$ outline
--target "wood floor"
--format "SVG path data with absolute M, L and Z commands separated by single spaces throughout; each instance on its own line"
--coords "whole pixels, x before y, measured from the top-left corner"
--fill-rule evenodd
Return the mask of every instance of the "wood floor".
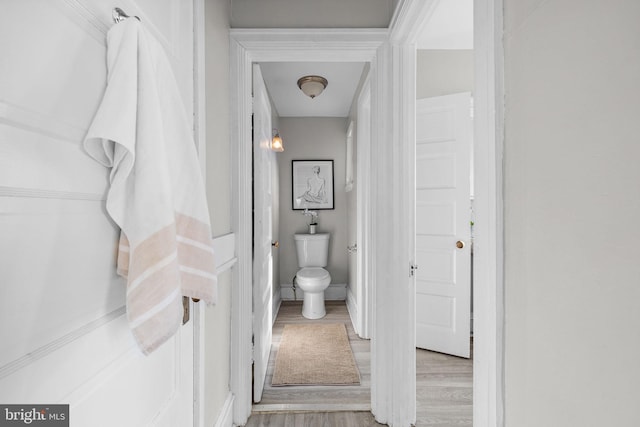
M 360 339 L 354 331 L 344 302 L 327 301 L 327 316 L 323 319 L 311 321 L 301 317 L 301 302 L 283 302 L 274 326 L 273 342 L 262 401 L 254 406 L 252 415 L 247 423 L 247 427 L 357 427 L 380 426 L 370 413 L 370 358 L 369 341 Z M 336 386 L 328 387 L 308 386 L 276 387 L 270 386 L 275 357 L 285 323 L 303 323 L 305 322 L 345 323 L 361 377 L 361 386 Z M 417 362 L 417 426 L 442 427 L 472 426 L 472 361 L 438 353 L 418 349 L 416 354 Z

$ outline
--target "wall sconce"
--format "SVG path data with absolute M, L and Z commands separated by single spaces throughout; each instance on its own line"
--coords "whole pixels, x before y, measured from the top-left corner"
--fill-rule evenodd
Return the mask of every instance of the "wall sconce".
M 304 94 L 308 96 L 312 99 L 321 94 L 328 85 L 328 81 L 323 77 L 319 76 L 309 75 L 300 78 L 297 83 L 298 86 Z
M 280 137 L 277 129 L 273 129 L 274 135 L 271 142 L 271 150 L 275 152 L 283 152 L 284 150 L 282 138 Z

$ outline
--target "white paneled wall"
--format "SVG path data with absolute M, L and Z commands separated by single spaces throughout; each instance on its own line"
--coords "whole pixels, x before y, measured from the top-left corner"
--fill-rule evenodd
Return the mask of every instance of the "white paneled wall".
M 115 274 L 115 261 L 119 231 L 106 214 L 105 201 L 109 172 L 84 153 L 81 142 L 99 103 L 106 84 L 106 33 L 112 25 L 111 10 L 117 5 L 131 15 L 141 16 L 143 24 L 158 38 L 169 55 L 189 114 L 193 113 L 193 3 L 178 0 L 140 1 L 122 0 L 118 5 L 97 0 L 11 0 L 2 3 L 5 19 L 0 27 L 0 55 L 2 59 L 0 86 L 0 342 L 0 402 L 28 404 L 65 403 L 71 405 L 71 426 L 90 426 L 190 425 L 193 414 L 193 321 L 182 327 L 179 334 L 147 358 L 139 352 L 126 325 L 125 282 Z

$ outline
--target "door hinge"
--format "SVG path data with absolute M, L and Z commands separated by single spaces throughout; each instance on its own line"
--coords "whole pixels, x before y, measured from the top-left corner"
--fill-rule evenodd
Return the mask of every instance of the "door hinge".
M 418 270 L 418 266 L 416 264 L 410 263 L 410 268 L 409 277 L 414 277 L 416 273 L 416 270 Z
M 251 359 L 252 365 L 255 361 L 255 335 L 252 335 L 251 350 Z

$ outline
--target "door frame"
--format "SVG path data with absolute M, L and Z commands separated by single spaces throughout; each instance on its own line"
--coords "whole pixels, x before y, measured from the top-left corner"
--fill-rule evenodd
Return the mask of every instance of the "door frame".
M 415 422 L 415 351 L 405 351 L 415 344 L 415 317 L 411 325 L 405 319 L 415 314 L 415 305 L 407 307 L 406 301 L 415 290 L 408 279 L 392 281 L 406 276 L 413 259 L 406 231 L 399 227 L 387 226 L 383 215 L 392 214 L 398 225 L 402 219 L 413 221 L 413 214 L 405 206 L 413 206 L 411 191 L 401 190 L 411 187 L 414 170 L 408 166 L 415 157 L 415 40 L 437 1 L 400 0 L 389 29 L 230 29 L 231 95 L 231 128 L 234 200 L 232 209 L 238 261 L 232 275 L 231 362 L 230 388 L 234 396 L 233 420 L 238 425 L 244 425 L 251 412 L 252 259 L 251 250 L 251 64 L 255 62 L 286 61 L 371 62 L 372 120 L 372 162 L 382 172 L 388 172 L 389 180 L 368 194 L 371 207 L 390 211 L 372 214 L 371 223 L 374 266 L 370 266 L 369 273 L 376 284 L 372 291 L 372 410 L 377 420 L 393 426 L 407 426 Z M 474 426 L 479 427 L 504 426 L 504 384 L 503 219 L 502 164 L 504 119 L 502 100 L 502 0 L 474 0 L 475 118 L 474 122 L 476 201 L 474 272 L 475 343 L 473 395 L 474 403 Z M 394 193 L 393 204 L 386 201 Z
M 475 219 L 474 228 L 474 255 L 473 259 L 474 293 L 473 423 L 475 427 L 504 427 L 504 403 L 505 399 L 504 376 L 504 223 L 503 215 L 504 205 L 503 195 L 504 108 L 503 8 L 503 0 L 474 0 L 474 168 L 475 191 L 474 204 Z M 391 26 L 391 36 L 404 45 L 415 45 L 418 33 L 431 15 L 438 1 L 401 0 Z M 415 79 L 415 66 L 411 57 L 403 58 L 398 79 Z M 415 96 L 404 93 L 403 103 L 406 109 L 415 108 Z
M 230 388 L 235 397 L 233 415 L 235 425 L 244 425 L 251 412 L 252 314 L 252 302 L 251 285 L 252 281 L 251 160 L 251 65 L 255 62 L 368 62 L 373 64 L 379 48 L 387 39 L 387 29 L 341 30 L 337 29 L 309 30 L 285 29 L 230 29 L 231 92 L 231 114 L 232 162 L 234 166 L 233 193 L 237 195 L 233 205 L 234 230 L 237 238 L 237 254 L 238 262 L 233 271 L 232 284 L 231 353 L 231 369 Z
M 356 262 L 357 278 L 356 285 L 357 299 L 357 333 L 362 338 L 371 339 L 371 319 L 373 310 L 372 303 L 371 289 L 375 287 L 374 278 L 369 276 L 372 262 L 371 255 L 373 251 L 369 237 L 372 233 L 371 226 L 371 213 L 369 195 L 371 191 L 370 187 L 371 177 L 371 118 L 372 114 L 371 107 L 371 87 L 370 76 L 367 74 L 357 101 L 356 146 L 357 159 L 356 178 L 356 212 L 357 222 L 356 226 L 357 242 Z M 362 123 L 362 113 L 366 114 L 366 120 Z M 366 132 L 366 140 L 362 140 L 363 131 Z

